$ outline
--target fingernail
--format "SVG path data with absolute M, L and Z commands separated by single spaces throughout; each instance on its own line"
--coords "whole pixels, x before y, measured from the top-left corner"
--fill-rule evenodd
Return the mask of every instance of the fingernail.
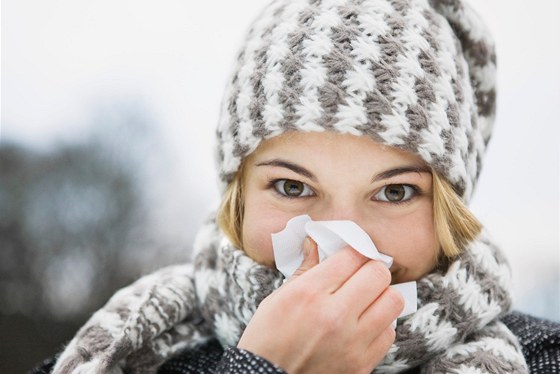
M 310 237 L 306 237 L 303 244 L 303 253 L 304 257 L 308 257 L 310 255 L 313 245 L 312 239 Z

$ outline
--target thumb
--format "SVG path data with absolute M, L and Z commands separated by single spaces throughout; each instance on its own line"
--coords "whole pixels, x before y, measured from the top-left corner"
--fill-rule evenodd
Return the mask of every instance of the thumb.
M 297 277 L 301 275 L 319 263 L 319 258 L 317 245 L 310 237 L 306 237 L 303 244 L 303 251 L 304 259 L 299 267 L 294 273 L 291 278 Z

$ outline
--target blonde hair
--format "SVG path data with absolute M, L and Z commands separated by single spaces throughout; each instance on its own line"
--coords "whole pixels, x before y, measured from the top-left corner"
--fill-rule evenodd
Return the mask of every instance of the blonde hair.
M 439 251 L 435 255 L 439 258 L 444 257 L 450 259 L 461 253 L 465 245 L 475 239 L 482 229 L 482 225 L 470 211 L 447 181 L 436 172 L 432 170 L 433 190 L 433 214 L 435 233 L 439 246 Z M 243 186 L 244 174 L 242 166 L 225 192 L 217 216 L 217 222 L 219 226 L 231 242 L 238 248 L 243 248 L 242 229 L 243 218 L 244 212 Z
M 242 247 L 242 225 L 244 213 L 243 184 L 244 176 L 243 167 L 242 165 L 234 178 L 229 184 L 223 196 L 217 215 L 217 224 L 234 246 L 241 249 Z
M 458 255 L 468 243 L 474 240 L 479 234 L 482 229 L 482 225 L 478 220 L 466 206 L 448 182 L 436 172 L 432 171 L 433 189 L 433 205 L 434 225 L 436 238 L 439 243 L 442 254 L 448 258 L 452 258 Z

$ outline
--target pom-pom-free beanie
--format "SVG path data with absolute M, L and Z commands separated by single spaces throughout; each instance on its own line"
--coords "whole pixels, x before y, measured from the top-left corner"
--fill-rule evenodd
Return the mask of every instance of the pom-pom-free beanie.
M 484 24 L 476 13 L 461 0 L 276 0 L 269 4 L 252 24 L 225 93 L 217 132 L 218 142 L 217 158 L 222 189 L 230 182 L 246 156 L 255 150 L 262 141 L 289 131 L 329 131 L 369 136 L 380 143 L 415 153 L 451 183 L 459 196 L 468 202 L 480 172 L 483 156 L 494 123 L 496 57 L 493 43 Z

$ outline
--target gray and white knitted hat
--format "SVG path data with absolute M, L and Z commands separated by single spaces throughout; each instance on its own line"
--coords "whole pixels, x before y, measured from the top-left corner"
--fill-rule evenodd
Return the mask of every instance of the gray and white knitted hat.
M 230 182 L 246 156 L 255 150 L 262 141 L 289 131 L 329 131 L 369 136 L 380 143 L 402 149 L 418 155 L 447 179 L 466 202 L 470 198 L 481 168 L 483 154 L 491 134 L 495 111 L 496 58 L 493 42 L 483 22 L 468 4 L 460 0 L 276 0 L 269 4 L 252 25 L 225 93 L 218 130 L 218 163 L 222 188 Z

